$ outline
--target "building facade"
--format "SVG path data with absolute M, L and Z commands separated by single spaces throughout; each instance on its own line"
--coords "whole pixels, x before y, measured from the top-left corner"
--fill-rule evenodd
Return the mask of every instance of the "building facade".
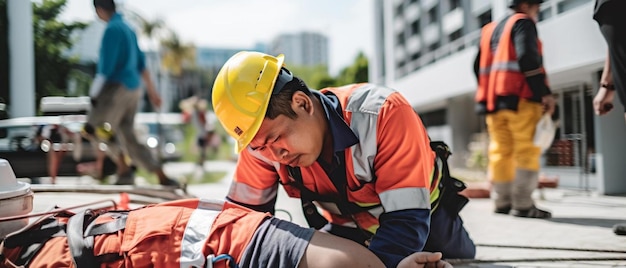
M 492 20 L 497 21 L 509 14 L 508 1 L 500 0 L 375 0 L 374 4 L 375 36 L 375 51 L 370 63 L 370 80 L 375 83 L 383 84 L 397 89 L 405 95 L 422 118 L 432 138 L 446 140 L 455 152 L 451 161 L 454 168 L 465 168 L 470 162 L 475 163 L 475 156 L 486 151 L 487 138 L 485 133 L 484 118 L 475 115 L 473 98 L 476 88 L 476 79 L 473 72 L 473 64 L 477 53 L 481 27 Z M 598 87 L 599 78 L 606 55 L 606 45 L 596 23 L 592 18 L 594 0 L 547 0 L 542 4 L 538 28 L 539 36 L 543 43 L 544 63 L 551 88 L 558 100 L 559 129 L 552 146 L 542 157 L 543 173 L 547 176 L 559 176 L 560 186 L 597 191 L 603 194 L 613 194 L 626 193 L 626 167 L 621 161 L 626 151 L 626 127 L 621 108 L 603 117 L 594 116 L 592 109 L 592 99 Z
M 329 54 L 328 38 L 322 34 L 311 32 L 299 32 L 301 33 L 289 34 L 282 34 L 274 38 L 270 43 L 268 50 L 271 55 L 286 54 L 285 60 L 288 65 L 307 66 L 317 66 L 321 65 L 328 68 L 329 60 L 328 52 Z

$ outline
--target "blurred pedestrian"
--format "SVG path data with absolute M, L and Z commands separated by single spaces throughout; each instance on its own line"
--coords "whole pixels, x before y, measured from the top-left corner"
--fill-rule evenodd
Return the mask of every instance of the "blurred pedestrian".
M 599 24 L 599 28 L 607 44 L 608 48 L 607 54 L 602 74 L 600 80 L 600 87 L 593 101 L 594 112 L 598 115 L 604 115 L 613 109 L 613 101 L 616 91 L 623 107 L 626 107 L 626 18 L 624 14 L 626 11 L 626 1 L 622 0 L 596 0 L 593 18 Z M 626 235 L 626 223 L 622 223 L 614 226 L 614 232 L 619 235 Z M 626 121 L 626 111 L 624 115 Z
M 203 167 L 206 157 L 207 148 L 209 147 L 210 140 L 210 136 L 212 133 L 212 129 L 209 129 L 210 125 L 207 116 L 207 101 L 197 96 L 193 96 L 181 101 L 180 106 L 183 116 L 183 122 L 191 124 L 194 128 L 195 136 L 195 142 L 198 153 L 198 157 L 196 162 L 196 166 Z
M 552 213 L 536 207 L 531 196 L 537 186 L 541 149 L 533 143 L 537 123 L 544 113 L 554 114 L 555 100 L 548 85 L 542 61 L 542 46 L 537 34 L 536 23 L 542 0 L 512 0 L 509 6 L 514 12 L 498 22 L 491 22 L 482 28 L 479 51 L 474 66 L 478 82 L 478 89 L 476 94 L 477 110 L 478 114 L 486 114 L 486 122 L 490 139 L 488 155 L 488 175 L 495 193 L 495 213 L 508 214 L 519 217 L 550 218 Z
M 96 139 L 106 143 L 108 147 L 107 151 L 118 166 L 118 179 L 117 184 L 134 184 L 133 170 L 122 155 L 129 156 L 133 164 L 137 164 L 147 170 L 156 174 L 161 185 L 174 186 L 179 186 L 178 181 L 167 178 L 163 171 L 160 161 L 154 158 L 149 149 L 138 141 L 134 131 L 134 119 L 139 101 L 142 95 L 141 84 L 142 79 L 146 87 L 149 99 L 155 108 L 160 109 L 161 99 L 155 88 L 145 64 L 145 56 L 138 46 L 136 35 L 123 19 L 121 14 L 117 13 L 114 0 L 94 0 L 94 7 L 99 18 L 107 23 L 102 40 L 97 68 L 97 73 L 90 90 L 90 95 L 92 99 L 92 108 L 88 115 L 88 122 L 85 127 L 86 132 Z

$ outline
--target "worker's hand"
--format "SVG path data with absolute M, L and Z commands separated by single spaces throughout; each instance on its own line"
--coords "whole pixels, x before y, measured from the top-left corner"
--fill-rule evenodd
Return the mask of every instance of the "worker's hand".
M 593 106 L 594 110 L 597 115 L 604 115 L 611 111 L 613 107 L 614 91 L 612 90 L 607 90 L 606 88 L 602 87 L 601 87 L 594 98 L 593 102 Z
M 554 96 L 551 94 L 547 95 L 542 97 L 543 112 L 552 115 L 554 114 L 556 102 Z
M 397 268 L 452 268 L 453 266 L 447 262 L 441 260 L 442 254 L 439 252 L 416 252 L 406 257 L 398 264 Z
M 155 90 L 148 90 L 148 96 L 151 103 L 155 109 L 160 109 L 162 102 L 161 98 L 157 91 Z

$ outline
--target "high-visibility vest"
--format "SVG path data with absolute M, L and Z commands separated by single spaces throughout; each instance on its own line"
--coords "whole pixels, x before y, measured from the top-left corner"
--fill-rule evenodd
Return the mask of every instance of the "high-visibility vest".
M 479 103 L 486 103 L 488 113 L 495 111 L 496 102 L 497 96 L 517 96 L 521 98 L 530 98 L 534 95 L 527 82 L 524 74 L 520 69 L 513 40 L 511 40 L 512 29 L 515 23 L 521 19 L 531 19 L 528 15 L 521 13 L 514 13 L 505 23 L 496 50 L 492 52 L 491 45 L 492 36 L 497 25 L 496 21 L 484 25 L 481 31 L 478 88 L 475 97 L 475 101 Z M 537 38 L 538 50 L 542 56 L 542 42 Z M 541 66 L 540 71 L 545 74 L 545 70 Z
M 381 127 L 393 127 L 384 125 L 379 127 L 378 117 L 382 107 L 389 98 L 399 98 L 398 92 L 392 89 L 369 84 L 356 84 L 337 88 L 328 88 L 320 90 L 322 93 L 331 92 L 337 96 L 344 110 L 343 117 L 359 140 L 357 144 L 345 150 L 345 162 L 348 187 L 358 190 L 348 190 L 347 196 L 352 206 L 352 216 L 342 213 L 338 198 L 328 198 L 324 200 L 316 200 L 315 205 L 322 208 L 324 216 L 332 223 L 348 227 L 359 228 L 375 233 L 379 226 L 378 218 L 382 213 L 408 209 L 431 209 L 439 199 L 439 181 L 441 177 L 441 161 L 435 161 L 436 157 L 430 146 L 428 136 L 423 127 L 419 127 L 412 135 L 411 140 L 419 143 L 415 149 L 415 155 L 406 155 L 397 163 L 386 165 L 395 168 L 392 172 L 404 168 L 414 170 L 412 178 L 397 177 L 394 188 L 381 190 L 376 188 L 377 175 L 374 161 L 378 155 L 379 134 L 377 130 Z M 234 181 L 229 194 L 229 198 L 247 204 L 263 204 L 276 197 L 276 186 L 259 185 L 260 174 L 270 170 L 260 170 L 258 166 L 248 166 L 256 160 L 266 163 L 266 169 L 273 168 L 272 174 L 277 174 L 289 197 L 301 198 L 301 190 L 292 183 L 295 179 L 289 174 L 287 166 L 270 160 L 251 150 L 245 150 L 241 155 Z M 315 162 L 312 166 L 299 168 L 305 185 L 324 197 L 333 196 L 337 190 L 332 184 L 323 179 L 327 176 L 319 164 Z M 395 139 L 399 146 L 403 146 L 402 137 L 386 137 Z M 421 180 L 426 180 L 418 186 L 415 183 Z M 242 175 L 238 172 L 251 172 Z M 403 125 L 394 125 L 400 129 Z M 414 115 L 419 122 L 419 117 Z M 274 178 L 272 183 L 277 183 Z M 382 183 L 378 182 L 378 188 Z
M 229 203 L 196 199 L 184 199 L 128 211 L 112 211 L 95 215 L 62 213 L 40 219 L 26 230 L 7 236 L 0 249 L 4 258 L 0 262 L 0 267 L 13 267 L 12 264 L 34 267 L 199 267 L 207 267 L 213 256 L 227 256 L 238 263 L 258 226 L 270 215 L 266 213 L 257 212 Z M 228 267 L 228 262 L 215 262 L 213 267 Z

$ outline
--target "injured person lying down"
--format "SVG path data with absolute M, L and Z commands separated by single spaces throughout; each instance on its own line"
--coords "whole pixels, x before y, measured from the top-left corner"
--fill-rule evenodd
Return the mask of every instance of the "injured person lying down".
M 250 210 L 228 202 L 198 199 L 183 199 L 127 210 L 84 210 L 77 213 L 67 210 L 41 217 L 22 229 L 5 236 L 0 247 L 0 267 L 325 267 L 384 267 L 383 263 L 368 249 L 352 241 L 304 227 L 273 217 L 269 214 Z M 417 252 L 405 258 L 397 267 L 453 267 L 441 259 L 441 253 Z

